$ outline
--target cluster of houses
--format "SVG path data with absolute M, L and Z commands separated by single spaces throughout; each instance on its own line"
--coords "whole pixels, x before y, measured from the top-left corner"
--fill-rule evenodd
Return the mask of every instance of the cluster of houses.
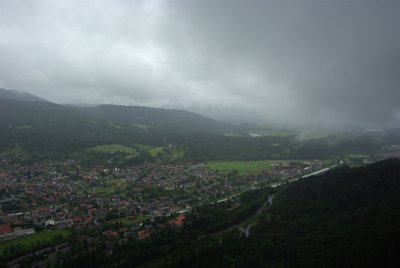
M 263 182 L 270 182 L 301 175 L 319 168 L 322 164 L 317 161 L 302 163 L 297 162 L 293 163 L 277 164 L 271 169 L 250 178 L 239 187 L 232 184 L 230 180 L 220 178 L 214 171 L 208 169 L 202 164 L 192 164 L 188 163 L 171 165 L 162 165 L 154 163 L 149 163 L 123 168 L 109 168 L 99 165 L 83 169 L 78 161 L 70 160 L 62 162 L 54 162 L 50 161 L 28 165 L 14 165 L 3 159 L 0 163 L 0 223 L 16 226 L 39 226 L 57 229 L 99 223 L 110 214 L 114 217 L 149 215 L 153 217 L 165 216 L 189 210 L 193 205 L 202 203 L 233 194 L 242 188 L 256 186 Z M 160 191 L 166 192 L 166 196 L 160 196 L 148 199 L 144 198 L 147 191 Z M 179 191 L 185 193 L 181 198 L 174 198 L 174 192 Z M 119 181 L 120 185 L 113 185 L 114 181 Z
M 155 226 L 152 224 L 137 224 L 130 226 L 125 226 L 117 228 L 113 228 L 102 232 L 101 234 L 105 240 L 105 252 L 107 255 L 111 255 L 116 244 L 122 245 L 126 243 L 131 239 L 135 239 L 140 241 L 148 239 L 158 231 L 161 229 L 170 228 L 181 228 L 183 225 L 186 219 L 184 215 L 179 215 L 174 218 L 165 224 L 159 224 Z M 21 263 L 25 261 L 31 262 L 33 267 L 41 268 L 48 267 L 57 266 L 60 257 L 70 254 L 71 245 L 66 242 L 47 247 L 17 258 L 8 262 L 6 267 L 12 267 L 14 268 L 21 267 Z M 81 235 L 79 239 L 78 243 L 85 245 L 89 248 L 89 251 L 96 251 L 96 246 L 100 241 L 104 240 L 100 237 L 95 237 L 87 235 Z M 1 235 L 5 234 L 9 236 L 14 235 L 10 232 L 17 232 L 17 230 L 12 230 L 11 225 L 0 225 L 0 233 Z M 118 224 L 118 221 L 113 222 Z M 74 255 L 69 257 L 74 258 Z M 29 231 L 34 231 L 33 229 Z
M 213 172 L 200 165 L 187 164 L 169 165 L 160 165 L 151 163 L 125 168 L 107 168 L 103 166 L 95 166 L 83 169 L 78 161 L 70 160 L 62 162 L 54 162 L 50 161 L 29 165 L 15 165 L 3 160 L 0 164 L 0 223 L 16 226 L 44 227 L 52 229 L 79 228 L 88 224 L 98 224 L 111 216 L 115 219 L 119 217 L 148 215 L 152 218 L 170 215 L 191 209 L 190 202 L 195 202 L 196 198 L 174 200 L 172 195 L 164 196 L 143 200 L 134 199 L 127 194 L 119 195 L 114 194 L 113 191 L 127 191 L 139 195 L 147 190 L 160 189 L 164 190 L 185 189 L 196 187 L 205 191 L 212 191 L 206 185 L 213 184 L 217 177 Z M 98 189 L 117 178 L 125 183 L 123 189 L 112 189 L 109 195 L 98 194 Z
M 206 168 L 204 164 L 193 164 L 189 163 L 169 165 L 162 165 L 155 163 L 149 163 L 123 168 L 112 168 L 98 165 L 84 169 L 78 161 L 70 160 L 62 162 L 49 161 L 30 165 L 15 165 L 3 159 L 0 164 L 0 239 L 7 240 L 34 233 L 33 227 L 52 229 L 62 229 L 79 230 L 92 225 L 96 226 L 102 223 L 118 223 L 119 219 L 132 220 L 132 224 L 119 225 L 115 224 L 102 230 L 98 237 L 81 237 L 89 247 L 96 245 L 96 239 L 104 239 L 107 243 L 107 254 L 112 254 L 113 245 L 126 243 L 131 239 L 146 240 L 165 228 L 181 228 L 186 221 L 185 212 L 198 205 L 227 199 L 238 194 L 244 188 L 256 187 L 263 183 L 270 183 L 314 171 L 323 165 L 318 161 L 287 163 L 278 164 L 256 176 L 242 180 L 239 186 L 228 179 Z M 47 248 L 45 254 L 37 253 L 44 258 L 35 263 L 34 267 L 46 267 L 57 262 L 56 256 L 69 251 L 69 246 Z M 145 198 L 149 192 L 162 192 L 167 194 Z M 156 223 L 161 216 L 168 220 Z M 10 267 L 22 261 L 18 258 Z M 33 258 L 29 253 L 25 258 Z
M 186 188 L 193 187 L 197 185 L 215 181 L 217 179 L 217 175 L 212 171 L 205 169 L 203 165 L 197 164 L 198 165 L 188 164 L 178 164 L 176 165 L 161 165 L 154 168 L 145 174 L 137 183 L 138 189 L 152 188 L 154 187 L 166 190 L 173 190 L 179 188 Z
M 372 162 L 390 158 L 400 158 L 400 145 L 389 145 L 381 148 L 377 153 L 372 156 L 372 159 L 364 159 L 364 163 Z
M 253 187 L 258 185 L 269 184 L 278 182 L 293 178 L 299 177 L 313 172 L 322 168 L 323 166 L 322 162 L 318 160 L 312 161 L 302 161 L 282 163 L 272 164 L 272 168 L 268 170 L 264 171 L 257 175 L 253 176 L 249 178 Z

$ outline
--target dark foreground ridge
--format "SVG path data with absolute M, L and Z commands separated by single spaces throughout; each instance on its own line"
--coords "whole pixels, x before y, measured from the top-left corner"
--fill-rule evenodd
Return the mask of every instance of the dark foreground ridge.
M 220 238 L 212 238 L 190 246 L 170 258 L 169 267 L 187 266 L 196 267 L 394 267 L 400 265 L 400 206 L 400 159 L 385 161 L 358 168 L 341 168 L 325 175 L 308 178 L 297 181 L 280 190 L 268 212 L 252 230 L 249 238 L 232 233 Z

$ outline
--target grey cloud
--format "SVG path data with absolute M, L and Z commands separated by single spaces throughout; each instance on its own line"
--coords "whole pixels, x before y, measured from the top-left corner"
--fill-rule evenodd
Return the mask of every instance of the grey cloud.
M 400 63 L 399 2 L 386 0 L 318 1 L 303 0 L 269 1 L 37 1 L 5 1 L 0 4 L 0 86 L 28 91 L 56 102 L 89 104 L 104 103 L 146 105 L 194 110 L 225 118 L 237 118 L 286 123 L 294 125 L 331 125 L 352 124 L 383 127 L 399 124 L 400 102 Z

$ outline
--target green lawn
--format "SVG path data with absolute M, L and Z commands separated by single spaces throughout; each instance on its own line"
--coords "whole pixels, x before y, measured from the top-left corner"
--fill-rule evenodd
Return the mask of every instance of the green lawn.
M 173 148 L 172 151 L 172 155 L 171 159 L 173 160 L 178 159 L 180 159 L 184 157 L 186 153 L 186 150 L 182 148 Z
M 146 151 L 154 157 L 156 157 L 158 154 L 163 152 L 163 148 L 161 147 L 157 147 L 149 145 L 143 144 L 134 144 L 134 146 L 137 150 L 142 151 Z
M 166 157 L 170 160 L 174 160 L 183 158 L 186 152 L 186 150 L 182 148 L 176 147 L 178 148 L 174 147 L 170 150 L 168 149 L 163 150 L 165 149 L 159 145 L 158 147 L 144 144 L 134 144 L 133 147 L 139 151 L 146 151 L 154 157 L 160 156 L 158 155 L 162 153 L 162 157 Z
M 149 216 L 137 216 L 139 217 L 132 218 L 126 217 L 109 220 L 106 221 L 106 223 L 120 222 L 123 226 L 130 226 L 136 224 L 142 223 L 146 221 L 146 220 L 150 218 Z
M 249 129 L 247 132 L 250 134 L 256 134 L 262 136 L 277 136 L 284 137 L 296 134 L 292 131 L 275 129 L 263 128 L 255 128 L 253 129 Z
M 22 247 L 29 248 L 38 245 L 38 243 L 41 243 L 46 244 L 50 242 L 54 239 L 59 236 L 66 238 L 70 235 L 70 231 L 64 230 L 46 230 L 40 232 L 12 240 L 9 240 L 0 242 L 0 255 L 4 257 L 5 253 L 4 251 L 6 248 L 15 247 Z
M 140 128 L 144 130 L 149 130 L 147 129 L 151 126 L 148 125 L 142 124 L 131 124 L 132 127 L 136 127 Z
M 104 195 L 109 195 L 115 192 L 115 189 L 111 187 L 102 187 L 100 188 L 96 188 L 95 190 L 97 194 Z
M 346 154 L 345 157 L 352 159 L 364 159 L 369 157 L 369 155 L 365 154 Z
M 260 160 L 256 161 L 211 161 L 206 163 L 207 167 L 213 170 L 218 170 L 219 172 L 226 173 L 236 170 L 240 176 L 250 175 L 254 175 L 266 170 L 270 169 L 272 164 L 281 164 L 291 162 L 288 160 Z
M 258 160 L 256 161 L 211 161 L 207 162 L 206 166 L 210 169 L 214 170 L 218 170 L 220 172 L 225 174 L 236 170 L 240 176 L 256 175 L 262 172 L 262 171 L 271 169 L 275 164 L 298 163 L 303 163 L 303 160 Z M 322 165 L 330 165 L 332 162 L 332 160 L 322 160 Z M 312 160 L 308 162 L 313 162 Z
M 107 180 L 103 186 L 104 187 L 99 187 L 95 189 L 96 193 L 100 194 L 101 195 L 108 195 L 112 194 L 118 190 L 125 188 L 125 187 L 127 183 L 125 180 L 121 179 L 109 179 L 111 180 Z
M 123 128 L 122 127 L 118 125 L 117 125 L 113 122 L 109 121 L 108 124 L 112 127 L 119 129 Z
M 163 152 L 163 148 L 161 147 L 154 147 L 148 150 L 148 152 L 154 157 L 156 157 L 158 154 Z
M 30 129 L 33 127 L 30 125 L 21 125 L 16 127 L 19 129 Z
M 145 150 L 147 151 L 153 148 L 154 148 L 154 146 L 143 144 L 134 144 L 133 147 L 140 151 Z
M 119 152 L 131 154 L 136 154 L 136 150 L 130 147 L 125 146 L 118 144 L 110 144 L 106 145 L 101 145 L 93 147 L 87 150 L 90 152 L 101 153 L 112 153 Z

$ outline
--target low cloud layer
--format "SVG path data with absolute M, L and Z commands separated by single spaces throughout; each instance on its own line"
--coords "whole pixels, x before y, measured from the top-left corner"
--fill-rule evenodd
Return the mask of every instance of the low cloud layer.
M 166 0 L 120 1 L 95 0 L 89 1 L 25 1 L 3 0 L 0 4 L 0 87 L 26 91 L 59 103 L 91 104 L 108 103 L 189 109 L 220 118 L 234 118 L 298 125 L 310 125 L 335 126 L 350 125 L 382 127 L 396 126 L 400 120 L 400 2 L 387 0 L 317 1 L 306 0 L 260 1 L 197 1 L 191 0 L 170 1 Z

